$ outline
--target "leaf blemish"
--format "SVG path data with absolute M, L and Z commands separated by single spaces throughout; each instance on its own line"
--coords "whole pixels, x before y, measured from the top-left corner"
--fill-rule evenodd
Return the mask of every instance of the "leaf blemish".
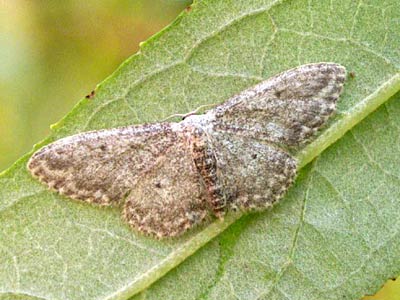
M 85 98 L 88 99 L 93 99 L 95 95 L 95 91 L 93 90 L 89 93 L 91 94 L 86 95 Z

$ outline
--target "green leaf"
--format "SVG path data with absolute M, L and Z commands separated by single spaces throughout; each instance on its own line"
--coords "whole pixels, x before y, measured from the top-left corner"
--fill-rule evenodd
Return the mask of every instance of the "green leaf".
M 159 241 L 136 234 L 123 223 L 116 208 L 100 208 L 72 201 L 48 191 L 28 174 L 25 166 L 29 153 L 0 176 L 0 292 L 0 300 L 16 294 L 22 299 L 126 299 L 143 290 L 208 242 L 209 244 L 138 297 L 170 299 L 208 298 L 279 299 L 357 299 L 364 294 L 375 291 L 384 280 L 400 272 L 399 220 L 399 161 L 398 157 L 400 104 L 396 97 L 341 139 L 301 173 L 295 186 L 280 204 L 268 212 L 243 216 L 230 214 L 223 223 L 218 221 L 191 232 L 180 239 Z M 53 127 L 51 136 L 34 149 L 62 137 L 84 131 L 160 120 L 172 114 L 188 112 L 203 104 L 222 102 L 235 93 L 281 71 L 309 62 L 330 61 L 342 64 L 356 76 L 347 80 L 337 116 L 315 142 L 297 154 L 302 166 L 317 156 L 396 92 L 400 87 L 400 33 L 398 29 L 400 6 L 399 1 L 288 1 L 256 0 L 240 1 L 204 0 L 196 3 L 190 11 L 184 13 L 169 27 L 142 45 L 140 53 L 127 60 L 116 72 L 97 87 L 95 99 L 84 99 L 61 121 Z M 229 230 L 213 241 L 210 240 L 232 224 Z

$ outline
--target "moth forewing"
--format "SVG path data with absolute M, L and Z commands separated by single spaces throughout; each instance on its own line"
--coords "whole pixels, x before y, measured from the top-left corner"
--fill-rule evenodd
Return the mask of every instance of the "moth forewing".
M 323 126 L 336 109 L 336 102 L 342 90 L 346 75 L 346 71 L 343 66 L 332 63 L 318 63 L 305 65 L 289 70 L 262 82 L 252 88 L 246 90 L 233 97 L 212 111 L 215 116 L 214 125 L 214 130 L 228 131 L 238 135 L 248 136 L 286 147 L 295 147 L 306 142 L 319 129 Z

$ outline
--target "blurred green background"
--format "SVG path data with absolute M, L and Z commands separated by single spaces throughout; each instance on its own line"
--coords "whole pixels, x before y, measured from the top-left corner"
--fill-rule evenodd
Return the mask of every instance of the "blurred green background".
M 0 172 L 8 167 L 19 157 L 30 150 L 34 144 L 46 137 L 50 131 L 49 126 L 61 118 L 82 98 L 110 74 L 127 58 L 137 51 L 140 43 L 170 23 L 192 1 L 178 0 L 93 0 L 83 1 L 79 0 L 57 1 L 0 0 Z
M 81 99 L 110 74 L 127 58 L 137 51 L 140 43 L 167 25 L 186 7 L 193 1 L 183 0 L 85 0 L 51 1 L 5 0 L 0 2 L 0 172 L 8 167 L 19 157 L 30 150 L 33 144 L 45 138 L 49 131 L 49 126 L 61 118 Z M 393 295 L 399 295 L 400 284 L 391 281 L 375 296 L 364 299 L 393 299 Z

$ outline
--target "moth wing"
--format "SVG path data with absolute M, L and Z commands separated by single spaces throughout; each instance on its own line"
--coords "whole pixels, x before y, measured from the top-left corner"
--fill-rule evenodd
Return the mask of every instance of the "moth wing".
M 217 168 L 220 175 L 220 183 L 225 193 L 226 197 L 231 200 L 227 204 L 233 208 L 238 208 L 242 210 L 263 209 L 272 205 L 281 198 L 293 182 L 296 175 L 296 160 L 280 148 L 268 143 L 264 143 L 253 139 L 228 133 L 218 133 L 213 136 L 213 141 L 220 151 L 216 154 L 217 158 Z
M 290 147 L 294 147 L 306 141 L 322 126 L 335 111 L 336 107 L 336 102 L 341 92 L 345 80 L 346 72 L 343 66 L 332 63 L 318 63 L 305 65 L 282 73 L 240 93 L 210 112 L 215 115 L 214 128 L 218 130 L 223 130 L 268 141 Z
M 35 153 L 28 162 L 28 168 L 33 175 L 52 189 L 68 197 L 102 205 L 115 205 L 121 202 L 142 174 L 147 172 L 157 165 L 159 156 L 175 144 L 177 137 L 169 124 L 153 124 L 155 125 L 132 126 L 121 128 L 88 132 L 61 139 L 44 147 Z
M 202 178 L 194 162 L 193 149 L 191 143 L 194 137 L 191 135 L 190 140 L 182 139 L 178 139 L 175 144 L 170 147 L 158 157 L 156 165 L 149 171 L 141 175 L 134 187 L 131 191 L 125 203 L 123 212 L 123 216 L 127 223 L 135 229 L 150 235 L 158 237 L 170 237 L 180 235 L 206 218 L 210 210 L 209 206 L 208 195 Z
M 51 188 L 68 197 L 102 205 L 118 205 L 125 200 L 123 216 L 129 225 L 140 231 L 160 237 L 178 235 L 203 220 L 208 215 L 207 195 L 200 175 L 193 160 L 190 139 L 191 128 L 186 128 L 185 125 L 164 123 L 88 132 L 65 138 L 44 147 L 35 153 L 28 162 L 28 168 L 34 176 Z

